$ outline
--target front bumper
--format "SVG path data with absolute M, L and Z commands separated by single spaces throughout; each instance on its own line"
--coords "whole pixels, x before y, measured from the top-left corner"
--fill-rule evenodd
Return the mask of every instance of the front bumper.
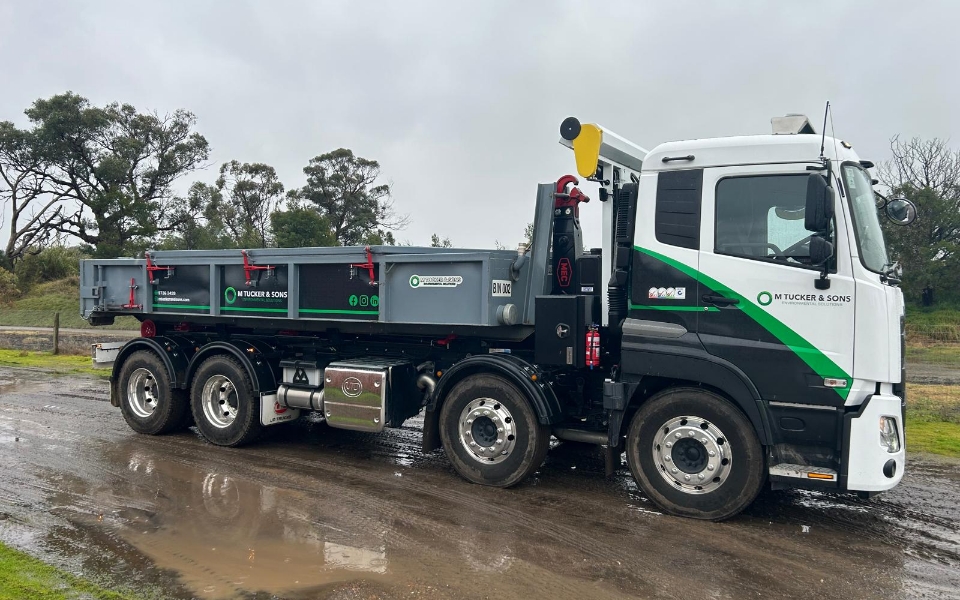
M 866 398 L 857 411 L 846 414 L 844 418 L 843 444 L 843 458 L 840 479 L 841 489 L 852 491 L 879 492 L 891 489 L 899 483 L 903 476 L 905 468 L 905 449 L 902 399 L 896 395 L 875 394 Z M 892 418 L 896 423 L 899 439 L 899 450 L 893 454 L 881 443 L 880 417 Z

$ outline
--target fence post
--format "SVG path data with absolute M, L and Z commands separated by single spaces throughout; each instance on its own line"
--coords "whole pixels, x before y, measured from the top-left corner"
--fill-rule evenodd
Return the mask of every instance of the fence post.
M 59 354 L 59 339 L 60 317 L 60 313 L 56 312 L 54 316 L 53 337 L 53 354 L 55 355 Z

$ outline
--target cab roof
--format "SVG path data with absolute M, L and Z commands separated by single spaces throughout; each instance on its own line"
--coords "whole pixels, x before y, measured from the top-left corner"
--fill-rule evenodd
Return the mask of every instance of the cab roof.
M 823 139 L 825 157 L 834 160 L 859 162 L 859 158 L 853 150 L 845 147 L 839 139 L 812 134 L 773 134 L 698 139 L 669 142 L 658 145 L 644 158 L 643 172 L 698 168 L 757 164 L 819 162 L 821 143 Z

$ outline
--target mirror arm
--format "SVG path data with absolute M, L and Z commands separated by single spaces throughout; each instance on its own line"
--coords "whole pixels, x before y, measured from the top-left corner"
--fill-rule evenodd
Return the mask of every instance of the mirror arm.
M 819 290 L 825 290 L 830 289 L 831 285 L 831 281 L 828 277 L 829 271 L 828 263 L 829 265 L 829 259 L 824 262 L 819 278 L 815 280 L 815 288 Z
M 890 203 L 890 199 L 875 190 L 873 190 L 874 195 L 877 196 L 883 200 L 883 204 L 877 207 L 877 210 L 882 210 Z

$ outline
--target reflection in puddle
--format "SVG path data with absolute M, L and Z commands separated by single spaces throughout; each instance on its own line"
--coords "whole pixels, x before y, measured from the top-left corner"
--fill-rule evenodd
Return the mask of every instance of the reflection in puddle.
M 197 469 L 134 451 L 117 461 L 126 465 L 131 476 L 122 478 L 113 488 L 115 501 L 143 499 L 145 490 L 153 490 L 149 511 L 127 506 L 117 507 L 110 520 L 118 529 L 118 534 L 153 560 L 158 567 L 175 570 L 189 588 L 204 598 L 224 598 L 255 590 L 278 593 L 364 578 L 382 579 L 389 573 L 386 546 L 375 532 L 385 530 L 367 523 L 351 523 L 349 517 L 327 515 L 321 501 L 297 490 L 281 489 L 256 483 L 237 474 Z

